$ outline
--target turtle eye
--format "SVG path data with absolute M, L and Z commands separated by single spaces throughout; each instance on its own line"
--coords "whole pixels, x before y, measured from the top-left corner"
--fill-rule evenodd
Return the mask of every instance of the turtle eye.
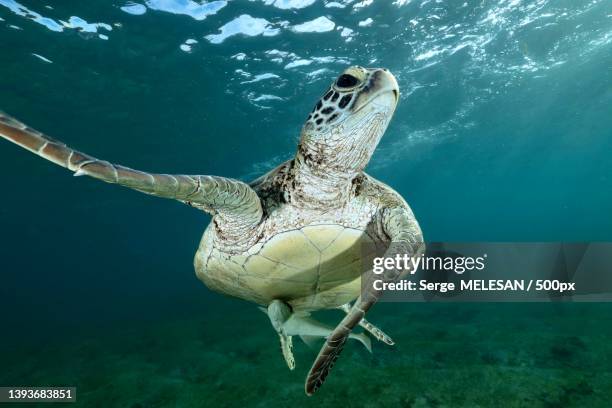
M 351 88 L 355 86 L 359 83 L 359 80 L 355 77 L 349 74 L 343 74 L 338 78 L 336 82 L 336 86 L 339 88 Z

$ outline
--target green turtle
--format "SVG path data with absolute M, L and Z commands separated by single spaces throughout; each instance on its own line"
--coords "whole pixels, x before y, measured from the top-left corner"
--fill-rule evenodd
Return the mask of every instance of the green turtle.
M 386 69 L 353 66 L 342 72 L 317 102 L 304 125 L 295 157 L 248 184 L 240 181 L 216 176 L 155 174 L 134 170 L 78 152 L 4 114 L 0 114 L 0 135 L 28 150 L 74 172 L 75 176 L 88 176 L 160 197 L 171 198 L 212 214 L 211 224 L 205 230 L 194 260 L 197 277 L 212 290 L 258 304 L 267 314 L 280 339 L 282 353 L 290 369 L 295 366 L 292 350 L 292 336 L 300 335 L 307 342 L 315 336 L 326 339 L 306 378 L 305 391 L 310 396 L 320 387 L 348 339 L 354 338 L 370 349 L 369 340 L 365 334 L 353 335 L 351 330 L 358 324 L 380 341 L 393 345 L 390 337 L 363 318 L 380 295 L 370 283 L 374 277 L 370 272 L 374 256 L 420 255 L 424 250 L 421 230 L 410 208 L 403 198 L 390 187 L 363 172 L 394 113 L 399 96 L 399 89 L 395 77 Z M 310 316 L 313 311 L 335 308 L 347 313 L 335 328 L 324 326 Z M 382 278 L 391 281 L 409 270 L 389 270 Z

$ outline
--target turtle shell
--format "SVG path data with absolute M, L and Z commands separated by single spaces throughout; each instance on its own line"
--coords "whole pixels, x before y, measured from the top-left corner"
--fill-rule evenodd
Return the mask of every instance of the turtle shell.
M 372 266 L 372 258 L 381 252 L 380 245 L 366 231 L 337 225 L 311 225 L 300 228 L 280 232 L 259 243 L 244 254 L 228 254 L 211 247 L 212 240 L 204 240 L 196 257 L 196 271 L 199 278 L 211 289 L 226 294 L 265 305 L 276 299 L 282 300 L 291 305 L 294 310 L 312 310 L 337 307 L 355 299 L 360 294 L 361 274 Z

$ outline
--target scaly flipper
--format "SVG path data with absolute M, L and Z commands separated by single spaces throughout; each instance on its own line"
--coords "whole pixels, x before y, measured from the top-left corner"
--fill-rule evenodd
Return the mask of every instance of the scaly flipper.
M 306 312 L 299 312 L 297 313 L 293 313 L 285 321 L 282 326 L 284 333 L 289 336 L 299 336 L 303 339 L 305 343 L 309 345 L 313 343 L 313 339 L 318 337 L 325 339 L 333 332 L 333 327 L 328 326 L 315 320 Z M 370 353 L 372 352 L 371 341 L 365 332 L 357 334 L 355 333 L 350 333 L 348 338 L 359 341 Z
M 295 369 L 295 359 L 293 355 L 293 348 L 292 337 L 281 334 L 279 334 L 281 345 L 281 351 L 290 371 Z
M 374 325 L 364 318 L 363 317 L 359 323 L 360 327 L 361 326 L 378 340 L 392 346 L 396 343 L 385 333 L 381 329 Z M 349 314 L 351 310 L 350 302 L 339 307 L 339 309 L 343 311 L 347 314 Z
M 366 312 L 374 305 L 382 293 L 374 289 L 373 284 L 374 279 L 381 279 L 387 282 L 393 281 L 412 271 L 410 267 L 404 270 L 396 269 L 388 270 L 382 275 L 375 275 L 371 272 L 363 275 L 361 279 L 367 279 L 362 285 L 364 290 L 347 315 L 333 331 L 320 351 L 310 370 L 306 380 L 305 391 L 307 395 L 312 395 L 320 388 L 340 354 L 354 327 L 359 324 L 364 317 Z M 425 249 L 421 231 L 411 211 L 403 207 L 386 208 L 382 215 L 382 222 L 384 230 L 391 240 L 390 244 L 383 257 L 393 258 L 397 255 L 421 256 Z
M 138 171 L 95 158 L 67 147 L 66 145 L 32 129 L 0 111 L 0 136 L 42 157 L 74 172 L 75 176 L 87 175 L 109 183 L 115 183 L 148 194 L 181 201 L 214 214 L 218 214 L 224 231 L 239 238 L 243 237 L 246 231 L 258 224 L 263 214 L 260 201 L 256 193 L 245 183 L 231 179 L 213 176 L 155 174 Z
M 279 300 L 273 300 L 266 309 L 261 308 L 268 316 L 274 328 L 279 336 L 282 354 L 290 370 L 295 369 L 295 360 L 292 352 L 293 348 L 292 337 L 285 332 L 284 328 L 284 324 L 290 317 L 292 313 L 289 306 L 285 303 Z

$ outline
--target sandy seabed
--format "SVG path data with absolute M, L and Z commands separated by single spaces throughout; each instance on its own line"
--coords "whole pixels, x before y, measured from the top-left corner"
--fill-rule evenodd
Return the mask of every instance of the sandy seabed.
M 612 304 L 513 304 L 385 303 L 377 305 L 369 318 L 394 338 L 396 345 L 392 348 L 376 341 L 371 355 L 356 342 L 350 342 L 321 390 L 314 397 L 305 397 L 303 389 L 304 378 L 317 352 L 295 339 L 296 370 L 289 372 L 281 355 L 277 338 L 265 315 L 249 304 L 222 299 L 217 313 L 194 309 L 194 318 L 140 321 L 75 330 L 65 339 L 34 339 L 9 345 L 1 355 L 3 361 L 0 379 L 2 385 L 77 386 L 77 403 L 66 406 L 143 408 L 148 407 L 248 407 L 339 407 L 608 407 L 612 397 Z M 342 312 L 328 311 L 322 319 L 331 323 L 340 318 Z

